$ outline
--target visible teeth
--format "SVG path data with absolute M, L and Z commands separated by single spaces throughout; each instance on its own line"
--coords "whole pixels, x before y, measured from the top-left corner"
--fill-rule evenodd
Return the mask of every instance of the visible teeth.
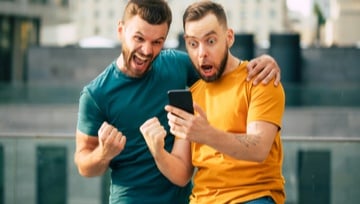
M 140 55 L 135 55 L 135 57 L 136 57 L 140 60 L 145 61 L 149 58 L 143 57 Z
M 141 65 L 145 64 L 147 61 L 147 59 L 142 58 L 138 55 L 134 55 L 133 59 L 136 64 Z

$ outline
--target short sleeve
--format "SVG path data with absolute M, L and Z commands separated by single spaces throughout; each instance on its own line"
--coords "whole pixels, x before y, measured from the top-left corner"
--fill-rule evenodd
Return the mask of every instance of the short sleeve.
M 283 112 L 284 114 L 285 102 L 285 96 L 284 91 L 282 85 L 275 87 L 271 82 L 267 85 L 260 84 L 252 87 L 251 95 L 251 99 L 248 116 L 248 122 L 261 120 L 273 123 L 281 127 Z
M 81 93 L 79 101 L 78 120 L 77 125 L 77 129 L 82 132 L 91 136 L 97 136 L 99 128 L 106 119 L 104 116 L 103 112 L 101 111 L 99 107 L 93 99 L 87 89 L 84 89 Z

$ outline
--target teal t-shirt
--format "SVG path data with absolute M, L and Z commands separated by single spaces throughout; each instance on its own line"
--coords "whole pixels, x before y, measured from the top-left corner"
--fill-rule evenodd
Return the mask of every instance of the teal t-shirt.
M 171 89 L 182 89 L 192 85 L 198 79 L 197 75 L 189 58 L 186 53 L 173 50 L 163 50 L 154 61 L 150 71 L 140 78 L 134 78 L 124 75 L 118 68 L 115 61 L 108 66 L 101 74 L 86 86 L 84 88 L 80 96 L 77 128 L 84 133 L 93 136 L 97 136 L 98 130 L 103 122 L 106 121 L 114 126 L 128 138 L 124 150 L 110 162 L 111 173 L 110 204 L 151 203 L 188 203 L 188 198 L 191 191 L 191 186 L 190 182 L 186 187 L 180 187 L 173 184 L 165 177 L 161 173 L 158 169 L 141 133 L 138 128 L 147 120 L 153 117 L 157 117 L 168 132 L 165 143 L 165 147 L 170 153 L 174 140 L 174 136 L 170 135 L 168 123 L 164 106 L 168 104 L 167 91 Z

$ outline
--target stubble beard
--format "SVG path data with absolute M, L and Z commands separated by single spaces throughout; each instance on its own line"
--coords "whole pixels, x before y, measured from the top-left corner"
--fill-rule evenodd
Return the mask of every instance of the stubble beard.
M 225 70 L 228 58 L 228 45 L 226 48 L 223 56 L 224 56 L 219 65 L 219 69 L 218 70 L 213 76 L 207 77 L 201 74 L 201 72 L 197 69 L 196 69 L 200 78 L 206 82 L 212 82 L 216 81 L 221 78 Z
M 123 61 L 124 63 L 122 70 L 125 74 L 131 77 L 138 78 L 140 78 L 146 74 L 150 69 L 152 62 L 152 60 L 146 68 L 146 69 L 141 72 L 136 71 L 136 69 L 134 68 L 132 68 L 131 63 L 134 57 L 134 55 L 136 52 L 136 50 L 135 50 L 131 52 L 127 49 L 126 48 L 122 50 Z

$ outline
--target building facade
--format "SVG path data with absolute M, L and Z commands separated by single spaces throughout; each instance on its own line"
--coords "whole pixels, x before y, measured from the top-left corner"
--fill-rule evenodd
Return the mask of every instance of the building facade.
M 118 43 L 116 28 L 127 1 L 122 0 L 0 0 L 0 82 L 14 82 L 27 80 L 26 59 L 28 47 L 33 45 L 50 46 L 67 46 L 80 45 L 83 40 L 91 38 L 103 42 Z M 301 43 L 306 46 L 311 46 L 317 43 L 323 46 L 360 46 L 360 26 L 354 26 L 354 22 L 360 22 L 360 0 L 308 0 L 301 3 L 301 7 L 308 7 L 308 15 L 303 15 L 289 10 L 288 3 L 292 0 L 229 0 L 225 1 L 215 0 L 223 5 L 227 14 L 229 27 L 233 28 L 236 34 L 253 34 L 255 44 L 263 49 L 270 46 L 269 36 L 273 33 L 299 33 L 301 37 Z M 177 47 L 183 30 L 182 23 L 182 15 L 187 5 L 195 0 L 168 0 L 173 13 L 173 21 L 165 47 Z M 315 3 L 320 5 L 321 11 L 326 21 L 316 33 L 317 19 L 312 7 Z
M 70 6 L 68 0 L 0 0 L 0 83 L 17 82 L 26 81 L 27 75 L 25 68 L 26 66 L 26 60 L 27 50 L 29 46 L 40 45 L 42 28 L 52 25 L 56 25 L 62 22 L 70 21 Z
M 255 41 L 262 44 L 267 44 L 269 32 L 285 32 L 286 12 L 286 0 L 232 0 L 222 1 L 218 0 L 216 1 L 223 5 L 226 11 L 229 25 L 237 33 L 255 33 Z M 78 39 L 81 39 L 93 36 L 101 36 L 116 41 L 116 26 L 119 19 L 121 19 L 123 11 L 127 1 L 109 0 L 83 0 L 81 1 L 76 1 L 74 20 L 77 28 Z M 180 1 L 176 0 L 167 0 L 172 10 L 173 16 L 173 20 L 169 34 L 167 44 L 170 47 L 176 46 L 176 42 L 178 35 L 183 32 L 182 20 L 182 16 L 187 5 L 191 4 L 195 0 L 184 0 Z

